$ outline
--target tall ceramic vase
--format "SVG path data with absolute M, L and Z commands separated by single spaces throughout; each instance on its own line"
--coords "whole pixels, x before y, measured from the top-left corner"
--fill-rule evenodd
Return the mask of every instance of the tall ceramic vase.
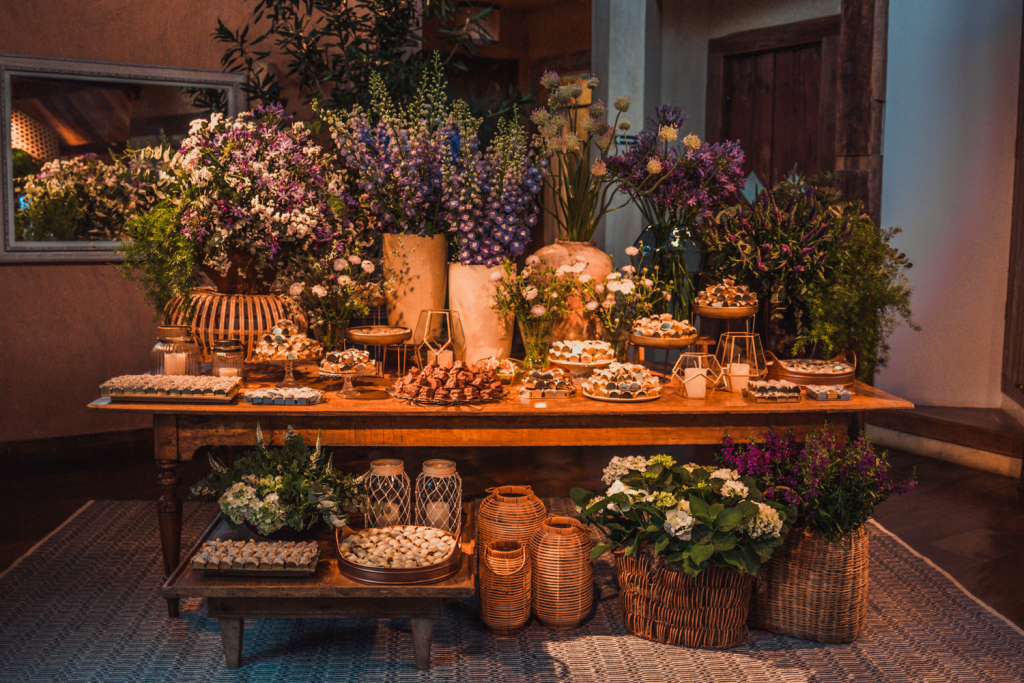
M 421 310 L 440 310 L 445 308 L 447 260 L 447 243 L 444 235 L 426 236 L 384 234 L 383 239 L 383 265 L 385 274 L 391 281 L 393 290 L 387 297 L 388 322 L 390 326 L 402 327 L 415 330 Z M 410 340 L 415 344 L 422 342 L 422 337 Z M 439 317 L 438 328 L 442 324 Z
M 563 265 L 573 265 L 576 259 L 581 259 L 588 264 L 585 272 L 602 283 L 612 271 L 613 266 L 611 258 L 597 247 L 595 241 L 579 242 L 556 240 L 554 244 L 544 246 L 535 253 L 547 266 L 557 268 Z M 555 323 L 551 333 L 552 340 L 570 340 L 601 339 L 605 337 L 603 328 L 596 316 L 588 315 L 583 307 L 585 303 L 574 297 L 570 302 L 571 311 L 563 318 Z
M 501 266 L 465 265 L 458 263 L 450 263 L 448 273 L 449 309 L 458 311 L 465 338 L 465 361 L 472 363 L 487 357 L 508 358 L 511 348 L 514 316 L 504 314 L 491 308 L 491 302 L 498 284 L 490 280 L 491 275 L 502 270 Z

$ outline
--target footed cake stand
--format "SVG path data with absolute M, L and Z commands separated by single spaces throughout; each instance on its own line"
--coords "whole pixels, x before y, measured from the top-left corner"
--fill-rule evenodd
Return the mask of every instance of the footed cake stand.
M 260 360 L 259 362 L 271 363 L 275 365 L 283 365 L 284 369 L 284 379 L 274 387 L 278 388 L 294 388 L 304 386 L 296 380 L 293 373 L 295 363 L 301 363 L 318 362 L 318 358 L 306 358 L 304 359 L 280 360 Z
M 372 369 L 367 369 L 355 371 L 341 372 L 328 372 L 321 370 L 319 375 L 323 378 L 330 380 L 344 380 L 344 384 L 341 390 L 336 395 L 341 398 L 355 398 L 359 396 L 361 392 L 355 388 L 352 379 L 359 377 L 373 377 L 377 376 L 376 366 Z

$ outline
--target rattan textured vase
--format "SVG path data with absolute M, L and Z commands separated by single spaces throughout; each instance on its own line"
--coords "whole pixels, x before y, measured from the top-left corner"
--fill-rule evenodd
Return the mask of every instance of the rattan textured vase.
M 482 549 L 482 557 L 480 563 L 480 602 L 481 618 L 491 632 L 500 635 L 512 635 L 521 631 L 529 620 L 531 612 L 531 564 L 528 547 L 517 541 L 489 541 Z
M 534 494 L 530 486 L 502 486 L 488 490 L 489 495 L 480 503 L 478 519 L 478 547 L 482 549 L 489 541 L 496 540 L 518 541 L 527 547 L 533 535 L 547 515 L 545 504 Z
M 681 571 L 672 571 L 660 560 L 655 560 L 649 551 L 627 557 L 622 550 L 616 550 L 615 555 L 624 625 L 629 632 L 646 639 L 668 644 L 699 648 L 725 649 L 741 645 L 747 637 L 747 622 L 753 577 L 710 565 L 693 579 Z
M 593 544 L 590 535 L 578 520 L 566 517 L 549 517 L 543 521 L 534 535 L 530 545 L 531 557 L 533 564 L 533 593 L 532 606 L 534 614 L 544 626 L 557 630 L 575 629 L 589 613 L 593 603 L 593 571 L 590 555 Z
M 770 560 L 759 571 L 753 593 L 750 622 L 751 627 L 826 643 L 847 643 L 857 639 L 865 625 L 869 582 L 868 535 L 863 527 L 844 536 L 839 542 L 829 543 L 817 532 L 791 530 L 782 546 L 775 550 Z

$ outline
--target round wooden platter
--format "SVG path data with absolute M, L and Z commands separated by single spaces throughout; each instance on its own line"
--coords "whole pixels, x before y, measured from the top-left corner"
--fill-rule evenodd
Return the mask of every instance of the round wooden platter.
M 461 544 L 456 542 L 449 557 L 441 562 L 424 567 L 394 569 L 396 568 L 371 567 L 351 562 L 342 556 L 340 529 L 336 529 L 335 533 L 338 552 L 338 566 L 340 574 L 360 583 L 379 585 L 415 585 L 435 583 L 450 577 L 459 572 L 462 562 L 462 551 Z
M 611 359 L 589 363 L 573 362 L 557 360 L 548 357 L 549 364 L 568 371 L 571 373 L 588 373 L 596 369 L 603 368 L 608 366 L 615 361 Z
M 640 347 L 660 349 L 679 349 L 689 347 L 696 343 L 699 336 L 695 334 L 691 336 L 672 338 L 655 338 L 642 336 L 631 334 L 630 339 L 631 343 Z
M 394 326 L 366 326 L 357 328 L 351 328 L 346 331 L 346 337 L 350 342 L 360 344 L 371 346 L 390 346 L 408 341 L 412 336 L 412 330 L 407 328 L 397 328 Z M 400 329 L 405 330 L 401 333 L 387 334 L 380 334 L 366 333 L 367 330 L 374 330 L 377 329 Z
M 693 304 L 693 312 L 701 317 L 717 319 L 742 319 L 750 317 L 757 313 L 758 309 L 758 305 L 743 307 L 716 307 L 699 305 Z
M 624 399 L 620 398 L 602 397 L 590 394 L 581 390 L 581 393 L 587 398 L 598 401 L 616 403 L 639 403 L 648 402 L 660 399 L 663 395 L 663 393 L 659 393 L 658 395 L 639 398 Z
M 344 380 L 348 378 L 373 377 L 377 375 L 377 369 L 376 366 L 372 369 L 366 369 L 357 371 L 339 372 L 328 372 L 321 369 L 319 376 L 321 379 L 334 380 Z
M 853 351 L 848 350 L 841 353 L 828 362 L 844 363 L 852 367 L 851 371 L 838 373 L 811 373 L 790 371 L 783 366 L 783 362 L 767 349 L 764 356 L 768 362 L 766 379 L 783 380 L 789 381 L 800 386 L 817 385 L 840 385 L 846 387 L 851 387 L 855 384 L 856 366 L 856 357 Z

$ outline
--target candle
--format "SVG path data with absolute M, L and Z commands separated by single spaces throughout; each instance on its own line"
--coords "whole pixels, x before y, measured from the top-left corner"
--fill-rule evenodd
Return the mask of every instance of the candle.
M 425 513 L 427 524 L 432 527 L 444 530 L 448 530 L 450 517 L 448 504 L 444 502 L 428 502 L 425 507 Z
M 228 367 L 218 367 L 217 370 L 216 375 L 222 377 L 236 377 L 240 376 L 238 368 Z
M 452 363 L 454 360 L 454 352 L 450 349 L 442 349 L 436 352 L 432 350 L 428 350 L 427 358 L 428 362 L 437 362 L 438 364 L 443 366 Z
M 706 397 L 708 368 L 685 368 L 684 373 L 684 384 L 685 394 L 686 398 L 702 399 Z
M 187 375 L 187 359 L 188 357 L 186 353 L 170 353 L 164 355 L 164 375 Z
M 731 392 L 740 393 L 748 386 L 749 376 L 749 364 L 743 363 L 732 363 L 729 367 L 729 372 L 731 383 Z
M 380 505 L 380 513 L 377 522 L 379 526 L 394 526 L 402 523 L 399 506 L 391 503 L 385 502 Z

